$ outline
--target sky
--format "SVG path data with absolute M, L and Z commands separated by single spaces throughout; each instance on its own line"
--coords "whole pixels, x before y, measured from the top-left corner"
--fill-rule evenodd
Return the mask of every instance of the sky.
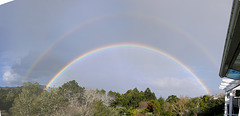
M 76 80 L 80 86 L 88 88 L 95 88 L 116 91 L 123 93 L 130 89 L 137 88 L 144 91 L 146 88 L 150 88 L 159 97 L 161 96 L 166 98 L 169 95 L 181 95 L 193 97 L 200 96 L 208 93 L 202 88 L 205 86 L 213 96 L 223 91 L 218 88 L 222 79 L 218 76 L 229 22 L 232 5 L 232 0 L 201 0 L 197 1 L 189 0 L 117 0 L 52 0 L 48 1 L 42 0 L 17 0 L 0 6 L 0 86 L 4 87 L 21 86 L 23 82 L 37 82 L 42 85 L 47 85 L 50 80 L 63 68 L 73 60 L 81 55 L 93 50 L 99 49 L 105 46 L 122 44 L 141 45 L 150 47 L 168 54 L 183 64 L 181 65 L 163 54 L 154 52 L 150 50 L 137 47 L 118 47 L 101 50 L 85 57 L 74 63 L 53 81 L 50 87 L 57 87 L 68 81 Z M 202 86 L 193 75 L 194 73 L 202 83 Z M 183 65 L 188 68 L 193 74 L 190 73 Z

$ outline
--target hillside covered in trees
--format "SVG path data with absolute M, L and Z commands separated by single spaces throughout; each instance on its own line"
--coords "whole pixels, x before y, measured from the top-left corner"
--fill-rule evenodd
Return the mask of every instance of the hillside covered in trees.
M 107 92 L 103 89 L 99 90 L 87 89 L 78 85 L 78 83 L 74 80 L 68 82 L 57 88 L 50 88 L 46 91 L 43 92 L 42 87 L 37 83 L 24 83 L 24 85 L 20 87 L 12 88 L 0 88 L 0 108 L 2 115 L 23 116 L 40 116 L 44 115 L 61 116 L 71 116 L 75 115 L 84 116 L 184 116 L 219 115 L 223 114 L 224 96 L 220 96 L 216 97 L 208 95 L 205 95 L 198 97 L 191 98 L 186 96 L 181 96 L 171 95 L 166 99 L 161 97 L 157 98 L 154 93 L 148 88 L 144 91 L 140 91 L 136 88 L 128 90 L 126 93 L 122 93 L 111 91 Z

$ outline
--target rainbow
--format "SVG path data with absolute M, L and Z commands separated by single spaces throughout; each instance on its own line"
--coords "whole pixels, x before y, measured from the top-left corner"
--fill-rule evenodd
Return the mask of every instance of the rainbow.
M 29 76 L 30 74 L 36 66 L 40 61 L 50 50 L 54 48 L 54 46 L 62 40 L 66 38 L 73 33 L 78 30 L 78 29 L 87 25 L 103 19 L 105 19 L 109 17 L 113 17 L 115 15 L 103 15 L 105 16 L 100 16 L 86 21 L 78 25 L 66 33 L 62 36 L 58 38 L 53 42 L 48 46 L 50 47 L 48 47 L 42 51 L 42 53 L 38 56 L 34 62 L 27 71 L 27 73 L 25 75 L 23 80 L 26 80 Z
M 58 43 L 62 40 L 67 38 L 70 35 L 75 32 L 79 29 L 83 27 L 101 20 L 114 17 L 117 16 L 123 16 L 121 15 L 131 16 L 139 18 L 144 19 L 151 22 L 163 24 L 165 25 L 176 32 L 177 32 L 182 35 L 188 40 L 190 41 L 198 47 L 210 60 L 214 65 L 217 69 L 219 66 L 219 65 L 214 58 L 204 46 L 202 45 L 187 33 L 182 30 L 174 25 L 164 20 L 150 16 L 149 16 L 145 14 L 127 13 L 120 13 L 118 14 L 111 14 L 100 16 L 98 16 L 94 18 L 87 20 L 73 28 L 69 31 L 64 34 L 49 45 L 49 47 L 48 47 L 42 51 L 42 53 L 38 56 L 34 62 L 27 71 L 25 75 L 23 80 L 27 80 L 27 79 L 33 70 L 45 55 Z
M 113 45 L 105 46 L 92 50 L 81 55 L 70 62 L 57 73 L 48 83 L 45 87 L 43 91 L 46 91 L 57 78 L 66 70 L 73 64 L 82 59 L 92 54 L 108 49 L 115 48 L 128 47 L 139 48 L 149 50 L 156 53 L 160 54 L 168 58 L 176 63 L 182 67 L 189 73 L 194 77 L 194 78 L 200 85 L 207 94 L 210 94 L 210 92 L 207 88 L 197 76 L 184 64 L 180 61 L 174 57 L 168 54 L 167 53 L 149 46 L 137 44 L 115 44 Z

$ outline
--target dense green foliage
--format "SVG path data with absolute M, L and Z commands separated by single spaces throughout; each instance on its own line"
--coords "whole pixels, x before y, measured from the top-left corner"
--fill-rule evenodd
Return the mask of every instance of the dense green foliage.
M 21 91 L 21 88 L 19 87 L 15 87 L 17 88 L 0 88 L 0 111 L 1 109 L 2 113 L 7 114 L 9 114 L 9 110 L 12 106 L 14 100 L 18 95 Z
M 182 96 L 178 97 L 176 95 L 172 95 L 168 96 L 166 100 L 161 97 L 157 99 L 154 92 L 152 92 L 149 87 L 144 91 L 140 91 L 136 88 L 128 90 L 127 92 L 122 94 L 118 92 L 111 91 L 107 92 L 103 89 L 99 90 L 98 89 L 94 90 L 90 89 L 88 90 L 83 87 L 79 86 L 77 82 L 73 80 L 68 82 L 57 88 L 49 88 L 47 91 L 43 91 L 38 83 L 24 83 L 23 87 L 11 88 L 0 88 L 0 109 L 5 115 L 22 116 L 40 116 L 44 115 L 63 116 L 81 115 L 88 116 L 116 116 L 120 115 L 125 116 L 140 116 L 144 115 L 155 116 L 185 116 L 208 115 L 217 115 L 223 113 L 224 97 L 219 97 L 218 99 L 214 99 L 213 96 L 205 95 L 198 97 L 191 98 Z

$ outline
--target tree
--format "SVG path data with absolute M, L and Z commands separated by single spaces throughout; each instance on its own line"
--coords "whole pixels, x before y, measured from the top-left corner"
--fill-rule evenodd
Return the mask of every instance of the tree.
M 100 90 L 96 89 L 98 93 L 102 94 L 106 94 L 106 91 L 103 89 Z
M 196 97 L 189 99 L 188 104 L 189 113 L 187 114 L 197 116 L 197 112 L 198 113 L 200 109 L 199 104 L 199 99 L 200 101 L 199 97 Z
M 94 115 L 92 111 L 92 108 L 89 104 L 88 106 L 85 104 L 80 104 L 78 100 L 76 99 L 70 99 L 69 104 L 66 106 L 59 108 L 59 109 L 50 115 L 55 116 L 78 116 L 76 115 L 83 116 L 92 116 Z
M 12 88 L 4 88 L 6 87 L 2 88 L 0 86 L 0 110 L 6 114 L 4 115 L 8 115 L 10 113 L 9 110 L 11 108 L 15 98 L 20 94 L 21 90 L 21 89 L 20 87 Z
M 160 111 L 160 115 L 163 115 L 163 113 L 165 110 L 164 109 L 165 105 L 165 101 L 164 98 L 160 97 L 158 100 L 160 106 L 159 111 Z
M 218 114 L 224 113 L 224 109 L 223 109 L 225 102 L 224 96 L 222 96 L 215 99 L 211 99 L 215 102 L 210 102 L 213 104 L 210 110 L 213 115 Z
M 94 116 L 118 116 L 118 112 L 117 111 L 112 109 L 108 107 L 103 104 L 103 101 L 99 100 L 97 102 L 96 100 L 94 104 L 93 105 L 93 112 Z
M 153 103 L 151 102 L 147 102 L 147 106 L 146 111 L 149 112 L 153 112 Z
M 42 90 L 40 89 L 40 85 L 37 83 L 33 83 L 33 84 L 29 82 L 28 83 L 24 83 L 23 88 L 22 86 L 22 90 L 18 97 L 14 100 L 13 106 L 10 110 L 12 115 L 16 115 L 27 116 L 33 115 L 38 112 L 37 106 L 36 108 L 35 106 L 35 101 L 38 96 L 38 94 L 39 96 Z
M 120 116 L 125 116 L 130 113 L 126 107 L 117 107 L 115 108 Z
M 166 100 L 165 106 L 164 110 L 165 109 L 164 115 L 171 116 L 177 115 L 175 114 L 177 113 L 173 112 L 174 110 L 173 104 L 178 103 L 176 102 L 180 99 L 175 95 L 172 95 L 168 96 L 168 98 Z
M 152 101 L 153 105 L 153 111 L 156 116 L 160 116 L 161 110 L 161 106 L 158 100 L 154 100 Z
M 148 87 L 144 92 L 140 91 L 136 88 L 128 90 L 125 94 L 121 94 L 118 92 L 109 91 L 107 95 L 105 89 L 98 90 L 94 90 L 90 89 L 86 91 L 84 87 L 80 87 L 77 82 L 73 80 L 63 84 L 60 88 L 50 88 L 43 92 L 38 83 L 23 83 L 25 84 L 17 89 L 0 88 L 0 109 L 4 108 L 8 109 L 11 105 L 12 106 L 10 109 L 11 115 L 24 116 L 36 115 L 39 116 L 43 115 L 62 116 L 70 116 L 74 115 L 89 116 L 97 116 L 104 115 L 108 116 L 123 115 L 142 115 L 169 116 L 198 115 L 196 114 L 205 115 L 214 115 L 223 113 L 224 99 L 224 95 L 218 95 L 214 100 L 213 96 L 206 95 L 199 97 L 191 98 L 180 96 L 180 99 L 175 95 L 168 96 L 166 101 L 161 97 L 158 99 L 156 99 L 155 95 Z M 7 110 L 3 110 L 4 115 L 8 115 Z
M 177 102 L 173 104 L 173 110 L 180 116 L 186 115 L 187 112 L 186 111 L 188 107 L 187 108 L 187 104 L 189 99 L 188 97 L 179 96 L 181 97 L 176 101 Z
M 146 101 L 146 98 L 143 91 L 141 91 L 139 92 L 139 96 L 141 100 L 142 101 Z
M 111 102 L 111 106 L 114 107 L 118 107 L 116 106 L 120 107 L 123 106 L 123 101 L 125 100 L 119 92 L 115 92 L 109 91 L 108 93 L 108 97 L 109 96 L 113 98 L 115 99 Z
M 177 102 L 179 98 L 175 95 L 170 95 L 172 96 L 168 96 L 168 99 L 167 97 L 166 102 L 170 102 L 168 103 L 172 104 Z
M 114 110 L 109 107 L 111 102 L 113 98 L 105 94 L 101 94 L 95 90 L 89 89 L 91 90 L 86 90 L 83 95 L 83 99 L 81 102 L 76 98 L 74 98 L 70 99 L 69 104 L 66 106 L 61 108 L 54 113 L 52 114 L 56 116 L 63 115 L 70 115 L 68 116 L 74 115 L 87 116 L 91 116 L 96 115 L 109 113 L 111 115 L 115 115 L 115 110 Z
M 64 96 L 65 95 L 59 93 L 59 88 L 49 88 L 47 92 L 46 90 L 37 101 L 38 103 L 38 107 L 40 107 L 40 110 L 39 115 L 50 115 L 58 110 L 59 108 L 67 106 L 69 104 L 68 99 L 68 98 Z
M 156 98 L 155 93 L 154 92 L 150 92 L 152 91 L 148 88 L 144 91 L 144 95 L 147 101 L 151 100 L 155 100 Z
M 83 93 L 85 90 L 85 88 L 78 85 L 78 84 L 75 80 L 71 80 L 73 81 L 70 81 L 66 83 L 64 83 L 60 88 L 59 86 L 59 90 L 60 94 L 62 94 L 70 99 L 72 97 L 78 97 L 78 99 L 82 99 L 83 95 Z
M 108 96 L 115 97 L 116 92 L 114 92 L 110 90 L 108 93 Z
M 160 113 L 164 116 L 176 116 L 176 114 L 177 113 L 173 112 L 173 108 L 172 104 L 171 104 L 168 102 L 167 101 L 164 105 L 164 112 Z
M 201 96 L 200 99 L 200 108 L 202 112 L 203 115 L 214 115 L 223 113 L 224 102 L 225 102 L 224 100 L 224 96 L 214 99 L 214 97 L 209 95 L 203 95 L 205 96 Z
M 142 97 L 139 92 L 137 88 L 134 88 L 132 91 L 131 89 L 126 92 L 123 96 L 123 104 L 126 108 L 133 107 L 135 109 L 143 99 L 142 98 Z
M 205 96 L 201 96 L 200 99 L 200 105 L 199 103 L 200 107 L 200 110 L 204 112 L 207 112 L 209 109 L 211 104 L 210 103 L 211 98 L 212 99 L 210 95 L 203 95 Z

